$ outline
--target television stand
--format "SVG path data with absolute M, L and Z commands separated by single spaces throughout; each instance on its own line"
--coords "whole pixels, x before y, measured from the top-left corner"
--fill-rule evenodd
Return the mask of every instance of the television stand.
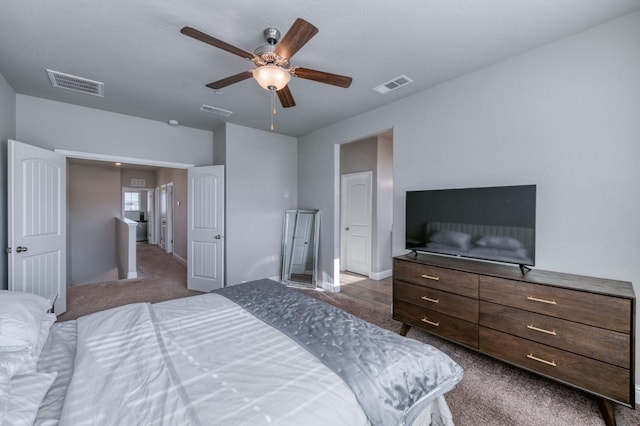
M 393 262 L 393 318 L 402 323 L 401 334 L 406 335 L 413 326 L 517 367 L 576 388 L 595 396 L 606 426 L 615 426 L 614 403 L 635 409 L 635 296 L 632 283 L 535 269 L 525 274 L 526 266 L 504 265 L 420 253 L 416 256 L 410 255 L 395 257 Z

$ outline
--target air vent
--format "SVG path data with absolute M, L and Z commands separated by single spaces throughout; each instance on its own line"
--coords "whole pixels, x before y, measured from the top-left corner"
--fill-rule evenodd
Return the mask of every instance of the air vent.
M 233 112 L 219 108 L 207 105 L 202 105 L 200 109 L 202 111 L 227 117 L 233 114 Z
M 414 81 L 405 75 L 402 75 L 381 85 L 372 89 L 381 94 L 385 94 L 389 92 L 397 89 L 413 82 Z
M 96 96 L 103 97 L 103 89 L 104 83 L 87 79 L 84 78 L 47 69 L 47 72 L 51 83 L 54 87 L 66 89 Z
M 131 186 L 134 187 L 145 187 L 145 180 L 143 179 L 131 179 Z

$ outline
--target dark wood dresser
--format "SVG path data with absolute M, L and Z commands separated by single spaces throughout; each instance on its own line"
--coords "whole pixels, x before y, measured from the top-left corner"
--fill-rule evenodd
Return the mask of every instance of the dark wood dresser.
M 627 282 L 537 270 L 533 270 L 523 275 L 518 267 L 423 254 L 394 257 L 393 272 L 393 318 L 403 323 L 401 334 L 406 335 L 412 325 L 429 332 L 527 370 L 596 395 L 606 425 L 616 425 L 612 401 L 635 409 L 635 331 L 635 297 L 632 284 Z

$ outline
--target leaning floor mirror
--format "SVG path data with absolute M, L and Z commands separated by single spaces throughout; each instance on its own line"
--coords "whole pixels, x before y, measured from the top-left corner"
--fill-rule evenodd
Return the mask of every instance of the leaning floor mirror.
M 318 240 L 320 221 L 320 210 L 290 209 L 285 211 L 283 230 L 281 281 L 290 285 L 315 288 L 317 281 L 317 274 Z

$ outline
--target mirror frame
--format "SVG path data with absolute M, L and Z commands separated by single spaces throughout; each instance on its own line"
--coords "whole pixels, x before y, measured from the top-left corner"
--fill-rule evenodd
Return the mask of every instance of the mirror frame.
M 282 240 L 281 249 L 281 273 L 280 277 L 282 282 L 288 285 L 297 286 L 307 288 L 316 288 L 318 283 L 318 275 L 317 271 L 318 265 L 318 257 L 320 222 L 320 210 L 310 209 L 287 209 L 284 214 Z M 287 256 L 287 249 L 293 250 L 293 245 L 288 243 L 287 239 L 295 235 L 299 214 L 313 214 L 314 223 L 311 229 L 312 235 L 312 246 L 308 248 L 312 256 L 312 268 L 311 283 L 296 281 L 291 279 L 291 263 L 287 261 L 291 259 L 291 255 Z M 292 235 L 288 235 L 288 230 L 290 225 L 289 220 L 293 214 L 294 221 Z

